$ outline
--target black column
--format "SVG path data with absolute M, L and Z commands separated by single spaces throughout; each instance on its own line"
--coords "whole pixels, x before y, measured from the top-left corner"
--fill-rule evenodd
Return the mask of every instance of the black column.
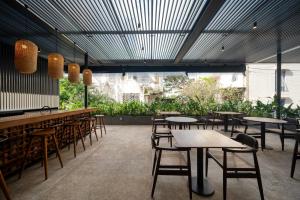
M 281 47 L 281 42 L 279 37 L 277 44 L 277 63 L 276 78 L 277 82 L 276 89 L 276 102 L 277 104 L 276 117 L 279 119 L 281 115 L 280 104 L 281 106 L 281 64 L 282 60 Z
M 84 87 L 84 107 L 87 108 L 88 106 L 88 94 L 87 89 L 88 91 L 86 84 Z M 84 68 L 87 68 L 88 66 L 88 53 L 86 53 L 84 59 L 85 63 L 84 64 Z

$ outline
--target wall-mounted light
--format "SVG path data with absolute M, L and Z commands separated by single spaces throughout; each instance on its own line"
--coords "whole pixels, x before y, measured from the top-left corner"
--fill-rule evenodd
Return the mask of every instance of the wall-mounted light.
M 253 30 L 257 29 L 257 22 L 254 22 L 253 25 Z

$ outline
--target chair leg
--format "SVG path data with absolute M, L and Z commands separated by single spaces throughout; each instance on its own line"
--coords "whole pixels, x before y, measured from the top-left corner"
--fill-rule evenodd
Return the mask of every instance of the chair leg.
M 191 173 L 191 165 L 190 156 L 190 152 L 188 149 L 187 153 L 187 157 L 188 169 L 188 178 L 189 192 L 189 196 L 191 200 L 192 198 L 192 188 Z
M 49 179 L 48 178 L 48 150 L 47 137 L 45 136 L 44 135 L 42 139 L 43 145 L 43 156 L 44 168 L 45 180 Z
M 154 174 L 156 162 L 156 160 L 157 154 L 156 156 L 157 151 L 155 150 L 153 162 L 152 175 L 153 177 Z
M 152 189 L 151 194 L 152 199 L 153 197 L 156 185 L 158 173 L 159 168 L 160 164 L 160 161 L 162 152 L 160 149 L 158 152 L 158 157 L 157 159 L 155 172 L 154 176 Z
M 282 127 L 282 131 L 280 135 L 280 138 L 282 147 L 282 151 L 284 151 L 284 127 Z
M 22 176 L 22 173 L 25 167 L 25 164 L 30 150 L 32 143 L 33 138 L 30 136 L 28 147 L 27 147 L 23 161 L 20 169 L 19 176 L 19 180 Z
M 292 179 L 293 178 L 295 169 L 296 162 L 298 149 L 298 143 L 296 140 L 293 154 L 292 162 L 291 171 L 290 175 Z
M 206 155 L 205 160 L 206 158 L 205 165 L 205 174 L 207 178 L 208 175 L 208 159 L 209 161 L 208 156 L 208 151 L 209 151 L 207 147 L 206 151 Z
M 106 128 L 104 123 L 104 119 L 102 117 L 101 119 L 104 130 L 104 131 L 106 135 Z
M 225 151 L 223 153 L 223 200 L 226 200 L 227 192 L 227 175 L 226 177 L 227 173 L 227 155 Z
M 81 127 L 79 125 L 78 130 L 79 136 L 83 146 L 83 147 L 85 151 L 85 146 L 82 133 L 81 131 Z
M 74 157 L 76 157 L 76 142 L 77 138 L 76 134 L 77 134 L 74 129 L 75 129 L 73 125 L 72 127 L 73 131 L 73 147 Z
M 2 192 L 3 190 L 4 196 L 5 196 L 7 200 L 11 200 L 10 194 L 9 194 L 7 185 L 5 181 L 4 177 L 0 169 L 0 185 Z
M 56 150 L 57 155 L 61 166 L 61 168 L 63 168 L 63 164 L 60 152 L 58 145 L 57 140 L 55 135 L 52 136 L 53 140 Z
M 256 171 L 258 185 L 261 198 L 261 200 L 264 200 L 263 188 L 262 184 L 260 171 L 257 158 L 255 151 L 253 154 L 255 167 Z
M 97 131 L 95 122 L 93 122 L 93 128 L 96 138 L 97 142 L 98 140 Z

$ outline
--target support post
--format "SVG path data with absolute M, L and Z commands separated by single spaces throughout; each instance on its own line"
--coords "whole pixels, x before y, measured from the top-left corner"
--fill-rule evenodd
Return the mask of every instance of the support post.
M 279 120 L 280 119 L 281 113 L 281 108 L 280 110 L 281 102 L 281 65 L 282 59 L 281 46 L 280 42 L 281 44 L 280 38 L 277 45 L 277 63 L 276 78 L 277 82 L 276 89 L 276 104 L 277 102 L 276 116 Z
M 86 85 L 84 87 L 84 107 L 87 108 L 88 106 L 88 92 L 87 91 L 88 89 Z M 88 66 L 88 53 L 85 53 L 84 62 L 84 68 L 87 68 Z

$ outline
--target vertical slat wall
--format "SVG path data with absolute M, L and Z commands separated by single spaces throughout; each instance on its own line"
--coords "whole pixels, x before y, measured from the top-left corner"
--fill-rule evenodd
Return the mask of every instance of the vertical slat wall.
M 59 92 L 58 81 L 50 78 L 47 73 L 47 60 L 43 58 L 38 57 L 38 67 L 37 71 L 33 74 L 21 74 L 16 71 L 14 64 L 14 47 L 6 44 L 0 43 L 0 111 L 15 110 L 37 109 L 46 105 L 52 107 L 59 107 Z

